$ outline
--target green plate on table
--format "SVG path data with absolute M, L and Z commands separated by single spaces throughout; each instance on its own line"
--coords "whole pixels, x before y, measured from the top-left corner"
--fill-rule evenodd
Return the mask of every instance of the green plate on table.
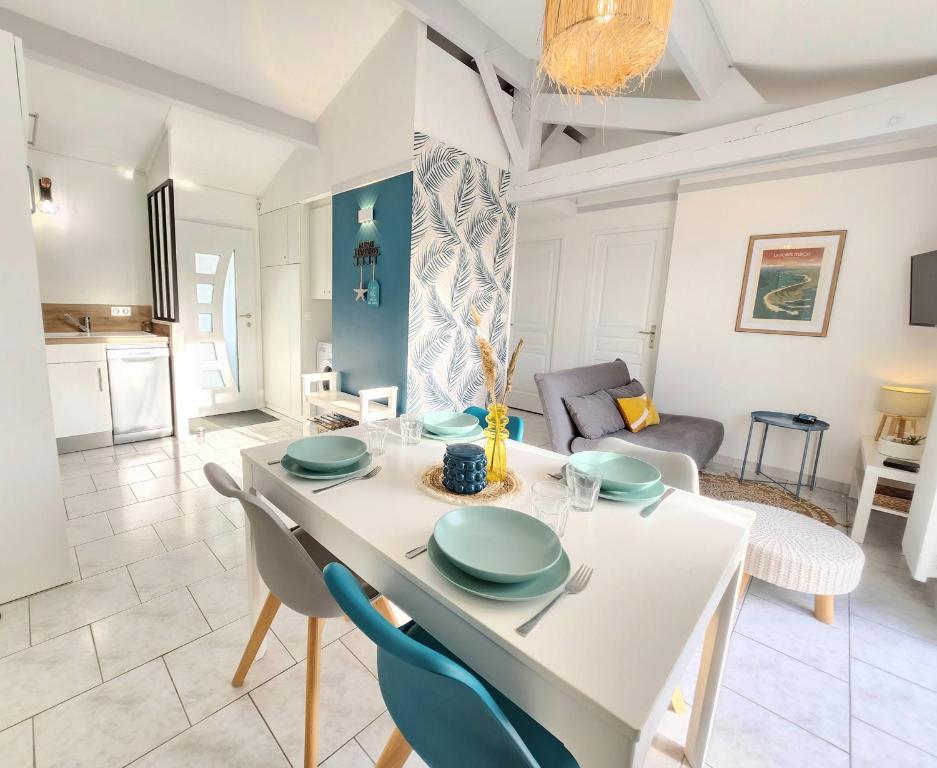
M 559 538 L 553 530 L 535 517 L 513 509 L 491 506 L 464 506 L 454 509 L 438 520 L 434 530 L 434 538 L 439 548 L 451 562 L 471 576 L 487 581 L 501 583 L 516 583 L 530 580 L 544 573 L 556 563 L 563 551 Z
M 431 432 L 424 427 L 422 435 L 425 438 L 449 442 L 473 442 L 484 437 L 484 430 L 478 426 L 466 434 L 457 436 L 436 434 Z
M 569 458 L 569 464 L 602 478 L 602 490 L 608 492 L 634 492 L 648 488 L 661 481 L 660 471 L 646 462 L 620 453 L 600 451 L 584 451 L 572 454 Z
M 601 489 L 599 493 L 600 497 L 608 500 L 620 502 L 640 502 L 644 503 L 656 501 L 665 493 L 666 487 L 662 482 L 658 482 L 648 487 L 637 491 L 627 492 L 617 492 Z
M 320 435 L 297 440 L 287 447 L 286 454 L 295 462 L 306 469 L 322 473 L 339 471 L 356 463 L 367 453 L 367 447 L 363 441 L 353 437 L 336 435 Z
M 309 480 L 329 480 L 346 478 L 366 470 L 372 462 L 372 457 L 371 453 L 366 453 L 352 465 L 334 472 L 324 472 L 307 469 L 286 454 L 282 457 L 280 463 L 283 469 L 294 476 Z
M 512 584 L 496 583 L 476 578 L 463 571 L 449 560 L 441 550 L 433 537 L 428 540 L 428 556 L 439 573 L 447 580 L 456 586 L 475 595 L 499 601 L 523 601 L 536 599 L 549 594 L 564 586 L 570 575 L 570 561 L 564 550 L 558 561 L 544 573 L 532 580 Z
M 424 414 L 424 429 L 428 432 L 438 435 L 450 437 L 459 437 L 469 434 L 479 427 L 480 423 L 477 417 L 466 413 L 455 411 L 438 411 Z

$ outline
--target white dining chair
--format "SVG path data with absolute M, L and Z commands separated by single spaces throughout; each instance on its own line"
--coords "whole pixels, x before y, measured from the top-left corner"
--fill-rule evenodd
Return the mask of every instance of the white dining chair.
M 600 441 L 595 445 L 594 450 L 622 453 L 644 461 L 658 469 L 661 474 L 661 480 L 665 485 L 699 495 L 700 491 L 699 478 L 699 470 L 694 460 L 686 454 L 660 450 L 633 444 L 617 438 L 609 437 Z

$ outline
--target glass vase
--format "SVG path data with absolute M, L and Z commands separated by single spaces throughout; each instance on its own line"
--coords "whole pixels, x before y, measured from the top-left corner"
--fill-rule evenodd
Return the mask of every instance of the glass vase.
M 487 427 L 484 432 L 487 438 L 485 449 L 487 461 L 487 481 L 491 483 L 504 481 L 507 476 L 506 448 L 508 415 L 506 405 L 493 403 L 489 407 L 486 419 Z

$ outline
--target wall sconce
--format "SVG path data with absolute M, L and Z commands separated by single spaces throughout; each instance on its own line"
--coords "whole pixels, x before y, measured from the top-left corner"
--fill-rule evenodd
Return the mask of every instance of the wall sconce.
M 374 219 L 373 206 L 365 207 L 359 209 L 358 216 L 358 223 L 361 224 L 371 223 Z
M 59 207 L 54 201 L 52 197 L 52 180 L 48 177 L 41 177 L 39 180 L 39 201 L 38 208 L 42 213 L 49 214 L 54 214 L 58 212 Z

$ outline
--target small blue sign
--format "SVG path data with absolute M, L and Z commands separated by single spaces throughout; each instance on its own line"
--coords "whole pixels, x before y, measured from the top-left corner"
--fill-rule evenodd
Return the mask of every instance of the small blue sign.
M 372 278 L 367 287 L 367 305 L 373 307 L 380 307 L 380 285 L 376 280 Z

